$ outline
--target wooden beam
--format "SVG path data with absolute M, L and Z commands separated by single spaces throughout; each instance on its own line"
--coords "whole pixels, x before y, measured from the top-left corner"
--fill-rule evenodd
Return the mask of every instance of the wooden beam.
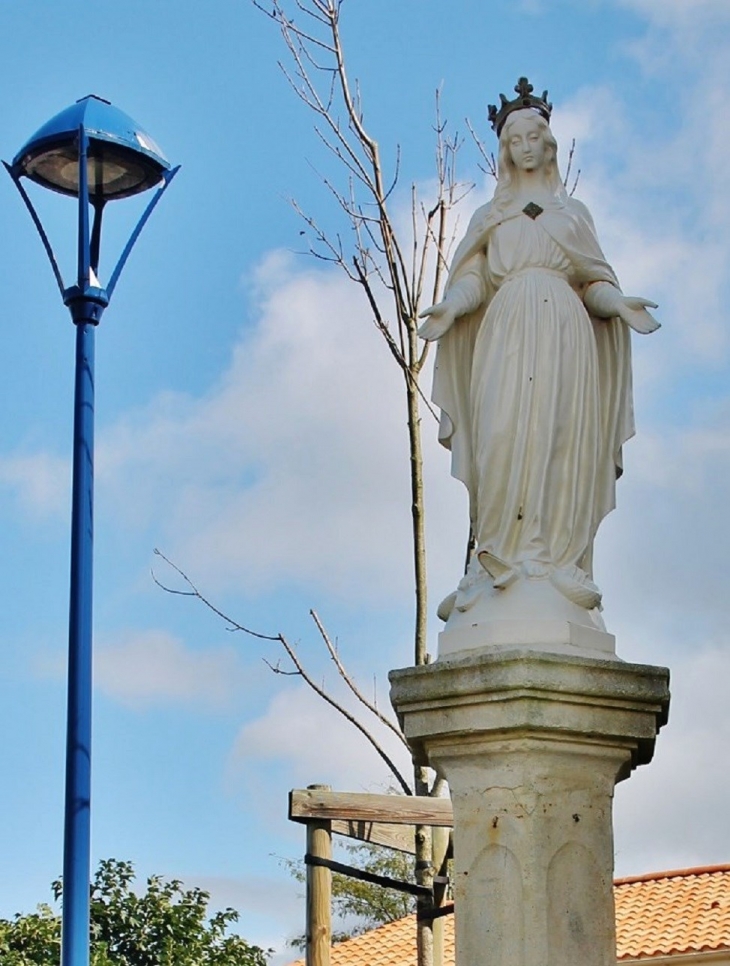
M 415 831 L 413 827 L 386 823 L 348 820 L 331 820 L 332 832 L 365 842 L 398 850 L 415 856 Z
M 318 789 L 306 789 L 290 791 L 289 819 L 305 823 L 314 820 L 320 820 L 407 825 L 426 825 L 444 827 L 453 827 L 453 814 L 450 800 L 420 796 L 390 795 L 374 795 L 363 793 L 351 793 L 335 792 Z

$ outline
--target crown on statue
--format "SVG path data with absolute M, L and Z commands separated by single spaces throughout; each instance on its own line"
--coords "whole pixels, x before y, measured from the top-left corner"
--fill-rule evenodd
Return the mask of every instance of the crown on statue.
M 517 110 L 528 108 L 536 110 L 549 122 L 552 110 L 552 104 L 548 102 L 548 90 L 544 91 L 542 97 L 538 97 L 533 94 L 533 86 L 526 77 L 520 77 L 514 89 L 518 96 L 510 102 L 503 93 L 499 95 L 501 103 L 499 109 L 494 105 L 488 105 L 488 118 L 498 138 L 509 114 Z

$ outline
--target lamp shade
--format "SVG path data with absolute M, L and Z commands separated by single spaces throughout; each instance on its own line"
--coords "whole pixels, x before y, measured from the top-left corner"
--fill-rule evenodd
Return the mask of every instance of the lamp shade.
M 79 129 L 83 128 L 88 138 L 88 182 L 90 198 L 105 201 L 127 197 L 146 190 L 160 183 L 170 164 L 154 141 L 133 119 L 100 97 L 89 95 L 62 111 L 41 127 L 15 155 L 11 168 L 14 177 L 24 176 L 43 186 L 66 195 L 78 196 Z

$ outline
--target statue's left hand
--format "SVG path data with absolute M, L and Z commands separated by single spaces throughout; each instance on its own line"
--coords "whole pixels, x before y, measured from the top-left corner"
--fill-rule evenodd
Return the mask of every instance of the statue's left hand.
M 427 320 L 418 328 L 418 335 L 426 341 L 437 341 L 454 325 L 456 314 L 454 307 L 446 300 L 424 309 L 418 317 Z
M 621 303 L 617 308 L 617 313 L 621 319 L 639 334 L 648 334 L 658 329 L 660 324 L 646 308 L 658 308 L 656 302 L 640 297 L 622 296 Z

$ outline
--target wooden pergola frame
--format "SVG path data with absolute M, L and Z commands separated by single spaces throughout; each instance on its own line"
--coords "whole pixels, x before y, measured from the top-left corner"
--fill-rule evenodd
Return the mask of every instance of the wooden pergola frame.
M 291 790 L 289 797 L 289 819 L 306 825 L 306 966 L 330 966 L 332 903 L 332 872 L 336 871 L 385 886 L 411 892 L 422 887 L 368 874 L 332 860 L 332 834 L 337 834 L 415 855 L 415 826 L 431 826 L 434 837 L 434 865 L 436 869 L 432 899 L 434 939 L 434 966 L 443 966 L 443 915 L 452 910 L 444 904 L 447 883 L 446 864 L 450 854 L 450 829 L 454 826 L 451 800 L 428 797 L 335 792 L 327 785 L 311 785 L 305 789 Z

